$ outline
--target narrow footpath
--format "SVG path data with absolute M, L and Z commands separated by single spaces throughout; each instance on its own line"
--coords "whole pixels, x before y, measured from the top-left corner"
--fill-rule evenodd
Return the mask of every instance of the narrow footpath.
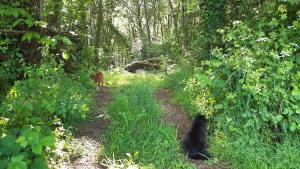
M 171 103 L 171 99 L 170 90 L 166 89 L 160 89 L 156 91 L 155 96 L 156 100 L 160 102 L 162 102 L 163 110 L 164 110 L 163 121 L 166 123 L 172 124 L 176 129 L 177 127 L 177 139 L 181 142 L 184 137 L 185 133 L 187 133 L 191 126 L 192 122 L 192 118 L 188 116 L 186 112 L 179 106 L 175 104 Z M 210 166 L 206 165 L 203 161 L 199 160 L 195 160 L 189 159 L 191 163 L 195 164 L 198 169 L 228 169 L 230 168 L 221 163 L 216 165 Z
M 97 153 L 101 144 L 101 138 L 105 132 L 109 124 L 109 121 L 102 117 L 105 115 L 104 108 L 111 100 L 111 92 L 112 88 L 106 87 L 101 87 L 97 92 L 94 97 L 95 101 L 95 105 L 93 107 L 92 111 L 87 120 L 81 122 L 75 125 L 78 130 L 75 134 L 75 139 L 81 143 L 83 151 L 81 156 L 73 161 L 68 168 L 71 169 L 105 169 L 106 167 L 101 166 L 97 160 Z

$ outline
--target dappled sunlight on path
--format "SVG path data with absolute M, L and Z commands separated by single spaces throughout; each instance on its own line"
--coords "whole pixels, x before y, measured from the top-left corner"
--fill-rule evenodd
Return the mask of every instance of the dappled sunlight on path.
M 101 138 L 105 132 L 110 122 L 104 118 L 105 114 L 104 106 L 111 101 L 111 88 L 107 87 L 100 87 L 96 94 L 94 98 L 95 100 L 95 104 L 91 113 L 86 121 L 82 121 L 74 126 L 78 129 L 75 135 L 75 140 L 80 142 L 82 145 L 82 152 L 81 156 L 74 160 L 68 168 L 73 169 L 101 169 L 106 167 L 101 166 L 97 160 L 97 155 L 99 151 L 101 144 Z

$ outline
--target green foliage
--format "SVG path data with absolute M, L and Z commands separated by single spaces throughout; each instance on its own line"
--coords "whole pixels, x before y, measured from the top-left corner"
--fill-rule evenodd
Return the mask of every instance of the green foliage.
M 234 21 L 230 26 L 217 30 L 224 46 L 212 50 L 210 54 L 211 58 L 203 60 L 199 66 L 187 73 L 183 71 L 170 76 L 175 82 L 171 82 L 168 77 L 169 84 L 175 91 L 176 100 L 180 102 L 188 111 L 201 112 L 209 117 L 213 134 L 211 147 L 218 157 L 231 163 L 232 168 L 296 168 L 300 163 L 299 159 L 300 155 L 295 149 L 299 149 L 299 141 L 294 137 L 299 137 L 300 126 L 299 105 L 299 91 L 300 85 L 299 76 L 300 26 L 300 15 L 299 7 L 296 11 L 289 2 L 283 3 L 265 3 L 258 12 L 260 16 L 248 21 Z M 280 131 L 272 131 L 275 126 L 280 127 Z M 184 97 L 185 101 L 180 100 L 179 96 Z M 282 141 L 276 142 L 279 137 Z M 178 78 L 181 73 L 183 78 Z
M 226 11 L 227 0 L 200 0 L 199 3 L 201 14 L 202 23 L 200 25 L 200 30 L 198 26 L 198 30 L 196 34 L 197 34 L 198 38 L 193 43 L 193 50 L 195 50 L 202 58 L 205 57 L 209 57 L 210 55 L 210 50 L 215 47 L 221 45 L 220 42 L 220 37 L 216 32 L 216 30 L 223 27 L 227 24 Z
M 0 168 L 13 168 L 11 169 L 20 168 L 35 168 L 46 169 L 48 168 L 43 154 L 42 153 L 46 147 L 53 147 L 55 139 L 51 133 L 42 130 L 42 128 L 38 126 L 30 126 L 22 128 L 19 132 L 22 134 L 10 131 L 8 135 L 2 136 L 0 140 L 0 161 L 1 163 Z
M 0 107 L 0 115 L 1 119 L 6 119 L 1 129 L 0 133 L 4 133 L 0 142 L 0 161 L 3 161 L 2 168 L 48 168 L 46 162 L 46 157 L 48 158 L 51 149 L 53 149 L 56 136 L 60 138 L 60 132 L 55 131 L 55 135 L 51 133 L 62 125 L 60 119 L 64 122 L 64 125 L 71 124 L 86 117 L 91 101 L 90 93 L 92 89 L 92 85 L 78 83 L 75 79 L 82 81 L 88 79 L 88 75 L 83 75 L 71 77 L 63 72 L 61 65 L 41 64 L 43 65 L 29 67 L 25 70 L 27 79 L 22 81 L 16 81 L 14 86 L 10 90 Z M 49 149 L 44 148 L 49 147 Z
M 169 39 L 165 41 L 161 44 L 151 44 L 148 49 L 149 55 L 151 57 L 159 57 L 164 56 L 169 58 L 170 59 L 177 59 L 176 57 L 180 55 L 180 47 L 177 45 L 180 45 L 173 40 L 175 39 Z
M 27 118 L 30 117 L 41 118 L 46 122 L 50 120 L 55 116 L 60 118 L 67 123 L 72 123 L 84 118 L 89 109 L 88 109 L 90 101 L 89 91 L 80 84 L 71 79 L 65 74 L 62 72 L 61 68 L 57 68 L 46 64 L 44 64 L 36 68 L 28 68 L 27 73 L 28 79 L 23 81 L 17 81 L 14 86 L 10 91 L 1 109 L 6 118 L 8 116 L 10 120 L 15 122 L 14 125 L 19 127 L 20 125 L 31 124 L 33 118 Z
M 218 140 L 211 147 L 212 151 L 220 158 L 224 160 L 229 161 L 232 168 L 258 169 L 263 168 L 277 169 L 288 168 L 298 168 L 299 164 L 300 164 L 299 141 L 296 136 L 290 139 L 281 144 L 274 145 L 263 142 L 261 136 L 256 135 L 252 132 L 253 133 L 242 133 L 234 137 L 234 140 L 228 140 L 222 143 Z M 231 153 L 224 153 L 229 152 Z
M 157 104 L 153 96 L 154 88 L 152 79 L 146 77 L 140 81 L 136 78 L 127 79 L 132 83 L 121 87 L 114 95 L 113 102 L 109 105 L 108 110 L 112 123 L 108 129 L 108 133 L 105 138 L 105 155 L 109 158 L 114 156 L 118 159 L 122 158 L 126 158 L 125 154 L 128 154 L 130 158 L 135 163 L 142 167 L 155 168 L 191 168 L 184 159 L 184 156 L 179 153 L 180 148 L 176 139 L 176 129 L 168 125 L 162 124 L 161 119 L 161 115 L 162 111 L 160 105 Z
M 1 33 L 0 37 L 0 81 L 15 81 L 24 70 L 25 62 L 23 56 L 20 51 L 20 49 L 16 46 L 17 38 L 9 36 Z M 8 4 L 4 3 L 0 5 L 0 29 L 5 30 L 10 30 L 16 27 L 21 27 L 23 26 L 28 27 L 32 27 L 35 23 L 35 21 L 30 14 L 26 10 L 21 7 L 20 3 L 12 3 Z M 37 36 L 34 32 L 28 34 L 24 38 L 30 39 Z M 0 87 L 6 87 L 1 84 Z
M 229 112 L 228 107 L 231 107 L 230 111 L 239 112 L 245 120 L 245 127 L 255 128 L 258 129 L 270 122 L 275 125 L 279 124 L 283 127 L 285 131 L 295 131 L 300 129 L 299 102 L 297 92 L 299 88 L 299 65 L 296 60 L 299 54 L 299 39 L 296 38 L 299 34 L 300 27 L 296 24 L 300 21 L 299 18 L 293 22 L 293 25 L 285 25 L 287 6 L 279 5 L 275 8 L 278 9 L 277 15 L 269 20 L 268 18 L 263 18 L 257 21 L 258 27 L 252 28 L 247 23 L 237 22 L 233 24 L 233 28 L 224 34 L 223 38 L 227 48 L 219 49 L 215 49 L 213 56 L 216 58 L 205 63 L 209 68 L 205 73 L 208 78 L 204 79 L 197 79 L 197 74 L 201 75 L 201 71 L 195 75 L 195 79 L 201 83 L 210 82 L 205 86 L 199 86 L 203 89 L 209 89 L 217 103 L 224 106 L 219 110 Z

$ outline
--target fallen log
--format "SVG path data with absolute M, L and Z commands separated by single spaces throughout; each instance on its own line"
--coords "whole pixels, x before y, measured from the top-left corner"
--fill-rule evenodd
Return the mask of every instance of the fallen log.
M 159 63 L 160 59 L 158 58 L 150 58 L 150 59 L 139 61 L 135 61 L 127 65 L 126 65 L 124 69 L 129 72 L 134 73 L 139 69 L 157 69 L 157 71 L 161 67 Z

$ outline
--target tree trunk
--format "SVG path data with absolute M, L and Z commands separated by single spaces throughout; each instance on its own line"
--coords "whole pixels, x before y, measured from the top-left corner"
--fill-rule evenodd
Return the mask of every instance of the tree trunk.
M 146 23 L 147 35 L 149 45 L 151 42 L 151 34 L 149 24 L 149 16 L 147 6 L 147 2 L 148 1 L 144 0 L 144 7 L 145 17 Z
M 143 27 L 142 23 L 141 10 L 141 4 L 139 0 L 136 0 L 136 14 L 138 27 L 139 37 L 141 39 L 142 43 L 141 57 L 145 57 L 147 52 L 147 49 L 145 41 Z
M 40 0 L 39 3 L 39 20 L 43 21 L 41 20 L 43 20 L 44 6 L 44 0 Z
M 95 48 L 95 58 L 96 68 L 99 69 L 100 55 L 99 57 L 100 50 L 103 46 L 104 38 L 104 30 L 103 23 L 104 25 L 103 8 L 103 0 L 99 0 L 98 7 L 98 15 L 96 27 Z
M 157 21 L 157 10 L 156 3 L 157 5 L 157 0 L 155 0 L 153 4 L 153 36 L 156 37 L 157 35 L 156 29 Z
M 176 39 L 174 40 L 178 40 L 179 39 L 178 30 L 178 19 L 176 18 L 178 18 L 176 14 L 175 13 L 173 5 L 171 0 L 168 0 L 170 9 L 171 10 L 171 14 L 173 19 L 174 29 L 175 37 Z
M 56 29 L 60 30 L 60 16 L 63 5 L 62 0 L 52 0 L 54 1 L 53 4 L 54 4 L 53 9 L 53 15 L 50 16 L 49 23 L 50 27 L 52 27 Z
M 181 24 L 183 36 L 182 50 L 184 55 L 187 53 L 188 49 L 188 25 L 186 13 L 186 0 L 181 0 L 181 14 L 182 12 Z
M 79 1 L 80 14 L 79 21 L 80 32 L 81 30 L 80 35 L 81 39 L 85 39 L 84 41 L 85 45 L 88 45 L 88 41 L 89 41 L 87 34 L 88 35 L 87 18 L 87 10 L 85 6 L 85 2 L 83 1 Z

